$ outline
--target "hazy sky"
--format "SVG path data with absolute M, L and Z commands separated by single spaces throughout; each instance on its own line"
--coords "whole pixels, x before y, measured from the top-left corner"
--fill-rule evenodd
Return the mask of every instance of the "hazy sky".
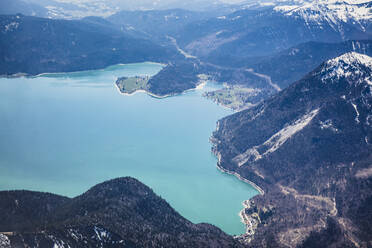
M 35 3 L 48 9 L 50 13 L 55 17 L 63 18 L 63 16 L 69 16 L 80 17 L 92 15 L 103 16 L 109 16 L 120 10 L 137 10 L 162 9 L 181 8 L 199 11 L 211 9 L 218 6 L 218 3 L 226 3 L 234 4 L 242 2 L 253 2 L 257 0 L 22 0 L 22 1 Z M 0 2 L 4 0 L 0 0 Z
M 115 2 L 120 4 L 121 3 L 127 3 L 127 4 L 131 3 L 135 4 L 142 3 L 149 3 L 156 4 L 156 3 L 160 4 L 175 3 L 179 3 L 183 5 L 187 4 L 188 1 L 191 1 L 189 0 L 139 0 L 90 0 L 55 0 L 53 1 L 60 2 L 73 3 L 92 2 L 108 2 L 112 3 Z M 208 2 L 212 3 L 215 2 L 232 3 L 230 4 L 238 3 L 246 1 L 247 0 L 193 0 L 191 2 Z M 33 2 L 45 2 L 45 0 L 30 0 Z

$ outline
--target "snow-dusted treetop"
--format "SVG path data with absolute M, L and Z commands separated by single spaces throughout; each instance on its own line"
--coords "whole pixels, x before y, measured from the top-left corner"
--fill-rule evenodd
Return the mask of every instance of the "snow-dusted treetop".
M 372 85 L 371 79 L 372 75 L 371 76 L 372 66 L 372 57 L 354 52 L 350 52 L 342 55 L 336 58 L 330 60 L 325 63 L 321 72 L 323 76 L 323 81 L 331 79 L 350 78 L 348 77 L 363 76 L 358 78 L 357 84 L 363 81 L 369 83 L 367 84 Z

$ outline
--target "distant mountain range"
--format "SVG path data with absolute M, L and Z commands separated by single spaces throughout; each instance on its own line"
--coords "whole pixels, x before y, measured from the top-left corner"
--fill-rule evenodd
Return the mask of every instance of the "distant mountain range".
M 121 11 L 136 11 L 140 10 L 144 11 L 151 10 L 163 10 L 179 8 L 200 12 L 203 11 L 221 13 L 231 12 L 239 6 L 228 2 L 200 0 L 191 0 L 186 2 L 178 0 L 159 0 L 155 1 L 151 0 L 141 0 L 137 1 L 125 0 L 45 0 L 3 0 L 0 4 L 0 14 L 16 14 L 21 13 L 25 15 L 29 15 L 41 17 L 46 17 L 56 19 L 79 19 L 90 16 L 94 16 L 107 17 Z
M 243 247 L 240 243 L 214 226 L 207 224 L 194 224 L 184 218 L 171 208 L 169 204 L 158 196 L 149 188 L 133 178 L 118 178 L 95 186 L 83 194 L 72 199 L 52 194 L 26 191 L 6 191 L 0 192 L 0 246 L 4 248 L 13 247 L 58 247 L 62 248 L 73 247 L 205 247 Z
M 21 14 L 25 15 L 32 16 L 46 17 L 48 14 L 48 10 L 45 8 L 37 4 L 28 2 L 21 0 L 4 0 L 0 1 L 0 15 L 6 15 Z
M 210 58 L 210 60 L 222 66 L 228 66 L 238 68 L 250 68 L 259 73 L 269 76 L 274 83 L 278 84 L 281 88 L 285 88 L 294 82 L 302 78 L 306 74 L 314 69 L 323 62 L 330 59 L 341 55 L 348 52 L 356 52 L 372 56 L 372 40 L 366 40 L 354 41 L 350 40 L 345 42 L 335 43 L 314 42 L 313 41 L 300 44 L 269 56 L 257 57 L 236 57 L 232 56 L 224 57 L 226 56 Z
M 134 37 L 122 31 L 115 29 L 112 24 L 104 20 L 95 18 L 90 18 L 78 21 L 57 20 L 19 15 L 0 16 L 0 41 L 1 45 L 0 52 L 0 75 L 8 75 L 22 73 L 33 75 L 46 72 L 62 72 L 104 68 L 107 66 L 120 63 L 127 63 L 151 61 L 167 63 L 172 57 L 176 56 L 176 49 L 165 48 L 150 41 Z
M 154 39 L 161 41 L 168 40 L 167 36 L 171 36 L 179 30 L 179 28 L 191 23 L 197 22 L 213 16 L 214 12 L 198 12 L 181 9 L 167 9 L 169 10 L 129 11 L 121 11 L 107 18 L 111 22 L 116 25 L 121 29 L 131 32 L 137 32 L 143 35 L 144 37 Z
M 372 36 L 370 23 L 371 17 L 371 3 L 357 4 L 353 4 L 345 2 L 323 1 L 319 1 L 303 2 L 303 4 L 282 5 L 283 3 L 258 9 L 244 8 L 233 13 L 209 19 L 203 22 L 195 23 L 188 25 L 178 33 L 177 39 L 182 47 L 190 53 L 199 57 L 205 58 L 216 56 L 230 55 L 235 56 L 262 56 L 271 54 L 301 43 L 310 41 L 327 42 L 339 42 L 347 40 L 353 40 L 368 39 Z
M 279 247 L 367 247 L 372 239 L 371 230 L 372 217 L 369 206 L 372 202 L 372 141 L 372 130 L 371 126 L 372 114 L 372 58 L 367 56 L 352 52 L 327 61 L 303 78 L 276 95 L 251 109 L 236 113 L 219 121 L 218 128 L 212 139 L 215 144 L 215 151 L 219 158 L 219 165 L 222 169 L 234 172 L 262 187 L 266 194 L 255 197 L 247 206 L 245 212 L 251 233 L 245 237 L 247 242 L 254 237 L 250 245 L 257 247 L 263 244 Z
M 18 32 L 14 28 L 9 32 L 11 23 L 16 23 L 11 16 L 2 17 L 3 29 L 1 40 L 3 58 L 1 74 L 13 74 L 19 72 L 34 74 L 42 72 L 67 71 L 98 68 L 117 63 L 139 62 L 147 60 L 158 61 L 166 63 L 170 62 L 178 67 L 178 72 L 185 71 L 193 64 L 199 65 L 197 70 L 188 71 L 188 76 L 179 75 L 183 85 L 172 92 L 171 82 L 167 80 L 160 86 L 153 85 L 162 92 L 175 93 L 181 90 L 195 87 L 197 74 L 204 73 L 209 74 L 218 81 L 230 84 L 239 84 L 264 89 L 263 99 L 275 92 L 265 78 L 257 77 L 258 73 L 264 75 L 280 88 L 284 88 L 313 69 L 323 61 L 350 51 L 370 54 L 370 45 L 368 39 L 372 38 L 370 20 L 371 6 L 369 2 L 356 4 L 351 2 L 325 1 L 266 1 L 262 3 L 252 2 L 240 5 L 231 5 L 226 11 L 227 15 L 217 16 L 218 11 L 198 12 L 180 9 L 137 11 L 122 11 L 106 18 L 88 17 L 74 23 L 82 23 L 82 28 L 71 30 L 73 22 L 51 20 L 46 19 L 42 21 L 23 16 L 23 27 L 28 23 L 28 40 L 23 39 L 24 31 Z M 58 32 L 48 33 L 49 29 L 41 30 L 43 23 L 59 24 Z M 75 37 L 70 44 L 59 38 L 72 33 Z M 49 51 L 43 51 L 37 44 L 47 47 L 45 41 L 52 45 Z M 183 57 L 183 53 L 195 55 L 192 59 Z M 98 51 L 91 44 L 102 44 Z M 16 57 L 24 50 L 28 56 Z M 43 0 L 42 5 L 51 4 L 50 0 Z M 107 1 L 97 1 L 97 3 L 107 3 Z M 75 4 L 70 1 L 62 4 Z M 332 46 L 330 42 L 338 42 Z M 170 70 L 162 72 L 166 75 Z
M 210 79 L 257 93 L 252 101 L 245 99 L 250 108 L 220 120 L 212 138 L 220 169 L 249 180 L 262 189 L 264 194 L 246 202 L 242 216 L 247 225 L 247 234 L 236 238 L 248 247 L 371 247 L 372 161 L 372 58 L 372 2 L 364 0 L 311 0 L 252 1 L 219 9 L 224 4 L 203 2 L 209 9 L 203 12 L 179 9 L 162 9 L 172 6 L 174 2 L 159 2 L 158 10 L 143 10 L 141 5 L 150 3 L 145 1 L 132 2 L 100 1 L 13 0 L 4 0 L 0 5 L 0 13 L 10 15 L 0 15 L 0 75 L 11 76 L 18 73 L 33 75 L 46 72 L 63 72 L 102 68 L 113 64 L 152 61 L 166 64 L 163 70 L 148 80 L 149 91 L 160 96 L 174 95 L 197 86 L 203 73 Z M 35 242 L 48 246 L 117 247 L 123 244 L 128 247 L 158 246 L 170 247 L 239 247 L 238 243 L 218 229 L 209 225 L 194 225 L 181 217 L 149 189 L 133 179 L 126 178 L 107 182 L 74 199 L 42 193 L 19 191 L 0 193 L 0 232 L 17 232 L 0 234 L 0 246 L 10 244 L 34 246 Z M 127 5 L 135 6 L 135 11 L 119 11 Z M 56 18 L 74 19 L 84 17 L 79 20 L 61 20 Z M 13 13 L 21 12 L 31 17 Z

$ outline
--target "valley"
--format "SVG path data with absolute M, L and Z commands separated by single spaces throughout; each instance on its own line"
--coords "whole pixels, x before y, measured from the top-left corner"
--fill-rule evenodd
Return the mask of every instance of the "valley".
M 39 243 L 41 247 L 209 247 L 372 247 L 371 219 L 372 105 L 372 6 L 369 0 L 325 1 L 295 0 L 291 1 L 251 0 L 236 3 L 192 1 L 186 5 L 177 1 L 137 1 L 85 0 L 81 2 L 53 0 L 5 0 L 0 6 L 0 167 L 0 196 L 0 247 L 32 246 Z M 98 197 L 102 202 L 91 202 Z M 29 200 L 31 209 L 24 205 Z

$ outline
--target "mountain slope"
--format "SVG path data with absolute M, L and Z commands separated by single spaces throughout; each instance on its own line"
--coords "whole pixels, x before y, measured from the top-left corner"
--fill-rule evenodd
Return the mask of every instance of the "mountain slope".
M 225 56 L 229 55 L 245 57 L 250 56 L 260 56 L 269 55 L 298 44 L 310 41 L 329 42 L 339 42 L 347 40 L 358 40 L 371 38 L 371 3 L 355 4 L 340 1 L 336 4 L 331 1 L 312 1 L 310 2 L 302 1 L 305 9 L 298 10 L 299 6 L 296 1 L 290 5 L 284 5 L 279 0 L 277 5 L 257 9 L 243 8 L 231 14 L 210 19 L 204 22 L 194 23 L 187 26 L 179 32 L 177 39 L 182 47 L 190 53 L 199 57 L 207 58 L 217 56 Z
M 128 31 L 135 30 L 140 33 L 142 33 L 145 37 L 149 37 L 161 40 L 168 39 L 166 38 L 169 34 L 171 36 L 174 32 L 178 30 L 183 26 L 190 23 L 199 21 L 208 17 L 210 17 L 211 13 L 203 12 L 198 12 L 181 9 L 169 9 L 167 10 L 151 10 L 143 11 L 139 10 L 135 11 L 121 11 L 107 18 L 111 22 L 123 29 Z
M 297 45 L 269 56 L 261 57 L 234 57 L 230 55 L 226 57 L 222 56 L 218 56 L 208 59 L 222 66 L 227 66 L 239 68 L 250 68 L 259 73 L 269 76 L 274 83 L 278 84 L 281 88 L 285 88 L 295 81 L 299 80 L 318 66 L 322 62 L 341 55 L 348 52 L 356 52 L 372 56 L 372 41 L 368 40 L 362 40 L 360 41 L 347 41 L 339 43 L 308 42 Z
M 128 63 L 150 61 L 159 62 L 167 62 L 176 52 L 157 45 L 147 40 L 135 38 L 112 27 L 110 23 L 94 23 L 87 20 L 79 21 L 53 20 L 19 15 L 11 16 L 0 16 L 0 75 L 8 75 L 18 73 L 25 73 L 33 75 L 45 72 L 63 72 L 103 68 L 107 66 L 119 63 Z
M 257 72 L 270 76 L 272 80 L 282 88 L 289 86 L 293 82 L 299 80 L 308 73 L 317 67 L 322 62 L 341 55 L 348 52 L 355 52 L 372 56 L 372 41 L 368 40 L 364 40 L 360 41 L 348 41 L 340 43 L 328 43 L 310 42 L 301 44 L 268 57 L 257 63 L 253 63 L 249 66 Z
M 367 56 L 355 53 L 348 53 L 324 63 L 301 80 L 254 108 L 237 113 L 220 121 L 217 129 L 212 138 L 215 144 L 215 151 L 219 157 L 219 165 L 222 169 L 234 172 L 262 187 L 265 193 L 246 204 L 245 213 L 250 233 L 243 237 L 246 241 L 251 241 L 253 232 L 252 247 L 273 244 L 278 247 L 294 247 L 302 245 L 306 247 L 316 247 L 317 242 L 326 239 L 336 247 L 355 247 L 371 245 L 372 237 L 370 233 L 372 220 L 369 205 L 372 199 L 372 175 L 370 166 L 372 162 L 372 121 L 372 58 Z
M 2 0 L 0 3 L 0 15 L 5 15 L 18 14 L 20 13 L 26 15 L 43 17 L 47 16 L 47 14 L 48 10 L 37 4 L 26 2 L 28 1 L 18 0 Z
M 23 246 L 34 247 L 38 245 L 42 247 L 242 247 L 239 243 L 214 226 L 207 224 L 193 224 L 181 216 L 175 211 L 162 199 L 154 194 L 152 190 L 133 178 L 119 178 L 95 186 L 80 196 L 70 199 L 49 194 L 20 191 L 0 192 L 0 219 L 7 219 L 1 226 L 0 231 L 5 233 L 0 233 L 0 242 L 7 243 L 9 248 Z M 22 216 L 25 226 L 21 226 L 22 222 L 17 226 L 13 225 Z M 25 224 L 29 222 L 35 224 L 31 226 Z M 32 213 L 27 210 L 33 208 Z

